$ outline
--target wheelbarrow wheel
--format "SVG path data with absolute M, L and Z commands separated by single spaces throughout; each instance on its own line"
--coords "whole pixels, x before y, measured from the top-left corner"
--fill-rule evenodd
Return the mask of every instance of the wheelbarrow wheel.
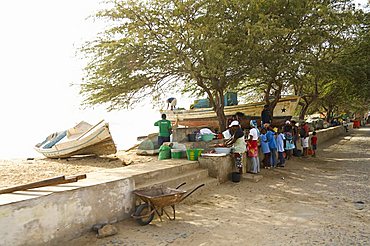
M 150 212 L 153 211 L 153 207 L 151 210 L 149 204 L 145 203 L 144 204 L 140 204 L 137 208 L 134 214 L 135 217 L 137 217 L 136 220 L 137 223 L 142 226 L 147 225 L 153 220 L 154 216 L 154 212 Z

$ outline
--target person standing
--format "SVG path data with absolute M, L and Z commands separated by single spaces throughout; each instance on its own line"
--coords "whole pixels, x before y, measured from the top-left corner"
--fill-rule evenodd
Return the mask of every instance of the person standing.
M 264 105 L 264 107 L 261 113 L 261 127 L 267 128 L 271 123 L 272 119 L 271 118 L 271 113 L 269 107 L 269 105 Z
M 293 156 L 297 156 L 299 155 L 297 149 L 297 143 L 299 138 L 298 129 L 297 124 L 296 126 L 296 121 L 292 120 L 291 122 L 292 128 L 293 144 L 294 142 Z
M 293 129 L 290 121 L 286 121 L 286 122 L 283 128 L 284 133 L 285 137 L 285 149 L 287 157 L 285 158 L 288 160 L 291 158 L 292 154 L 292 152 L 295 146 L 294 147 L 293 138 Z
M 243 166 L 242 157 L 244 152 L 245 154 L 246 150 L 246 146 L 244 138 L 244 133 L 242 130 L 238 121 L 232 121 L 230 125 L 229 126 L 230 130 L 229 128 L 230 134 L 233 136 L 229 139 L 227 139 L 225 143 L 227 147 L 234 147 L 234 154 L 235 166 L 238 170 L 241 175 L 243 171 Z
M 266 132 L 267 132 L 265 128 L 262 128 L 260 138 L 261 148 L 264 155 L 264 159 L 262 161 L 264 165 L 264 168 L 269 169 L 270 169 L 271 165 L 270 163 L 271 153 L 269 146 L 268 140 L 267 139 Z
M 312 156 L 315 157 L 316 157 L 317 143 L 317 138 L 315 130 L 312 134 L 311 141 L 311 145 L 313 152 Z
M 167 109 L 168 109 L 170 105 L 172 111 L 173 110 L 174 110 L 176 106 L 177 102 L 177 99 L 173 97 L 171 97 L 166 100 L 167 105 Z
M 307 157 L 308 155 L 308 147 L 309 136 L 307 130 L 308 127 L 306 122 L 304 122 L 301 127 L 299 133 L 300 133 L 301 143 L 303 150 L 303 157 Z
M 260 166 L 258 154 L 258 144 L 259 132 L 257 128 L 257 123 L 255 120 L 251 120 L 250 122 L 250 126 L 252 127 L 249 132 L 249 137 L 247 143 L 248 156 L 252 159 L 251 160 L 252 163 L 250 172 L 256 174 L 260 172 Z
M 172 128 L 171 121 L 170 121 L 166 119 L 166 114 L 162 114 L 161 119 L 162 117 L 162 119 L 154 123 L 154 126 L 159 126 L 158 143 L 160 147 L 164 142 L 170 142 L 170 136 L 172 133 Z
M 272 167 L 276 167 L 277 163 L 277 157 L 276 159 L 277 149 L 276 139 L 275 136 L 276 136 L 275 132 L 271 126 L 269 126 L 266 134 L 269 145 L 270 150 L 271 154 L 270 163 Z
M 277 147 L 279 162 L 277 166 L 281 167 L 285 167 L 284 149 L 284 145 L 285 135 L 284 135 L 282 130 L 280 128 L 277 138 Z

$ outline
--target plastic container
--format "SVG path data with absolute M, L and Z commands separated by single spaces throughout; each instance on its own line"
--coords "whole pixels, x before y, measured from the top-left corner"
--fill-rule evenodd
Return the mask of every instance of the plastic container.
M 203 150 L 204 149 L 188 149 L 186 152 L 188 160 L 194 161 L 198 160 L 198 158 L 201 154 Z
M 171 158 L 174 159 L 181 159 L 183 156 L 183 150 L 181 149 L 171 149 Z
M 240 182 L 241 178 L 241 174 L 238 172 L 232 172 L 231 174 L 231 178 L 232 182 L 237 182 L 235 183 Z
M 207 142 L 208 142 L 214 139 L 214 134 L 204 134 L 202 135 L 201 136 L 201 140 Z
M 217 147 L 219 148 L 215 148 L 216 153 L 221 153 L 230 154 L 231 150 L 231 148 L 223 147 Z

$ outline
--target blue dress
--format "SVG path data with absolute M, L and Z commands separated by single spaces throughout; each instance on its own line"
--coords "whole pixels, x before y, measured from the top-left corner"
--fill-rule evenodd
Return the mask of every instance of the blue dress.
M 260 136 L 261 142 L 261 147 L 262 151 L 265 155 L 265 153 L 270 153 L 269 143 L 268 145 L 268 143 L 266 134 L 261 134 Z
M 293 141 L 293 137 L 291 133 L 288 132 L 286 133 L 285 134 L 286 141 L 285 150 L 291 150 L 295 148 L 294 142 Z

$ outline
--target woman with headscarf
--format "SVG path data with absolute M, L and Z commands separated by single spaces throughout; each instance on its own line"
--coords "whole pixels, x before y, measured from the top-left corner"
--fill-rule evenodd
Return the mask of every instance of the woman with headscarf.
M 247 141 L 247 149 L 248 157 L 250 157 L 252 163 L 250 172 L 256 174 L 260 172 L 260 166 L 258 154 L 258 145 L 259 131 L 257 127 L 257 123 L 255 120 L 251 120 L 250 123 L 251 128 L 249 132 L 249 137 Z

